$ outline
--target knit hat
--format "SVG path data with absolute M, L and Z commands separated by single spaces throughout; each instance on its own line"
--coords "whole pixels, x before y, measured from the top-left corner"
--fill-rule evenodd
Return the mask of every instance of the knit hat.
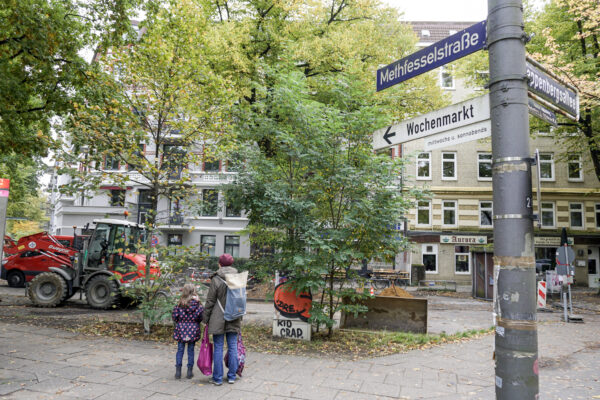
M 234 260 L 234 259 L 230 254 L 226 253 L 223 253 L 219 258 L 219 262 L 220 266 L 230 266 L 233 264 Z

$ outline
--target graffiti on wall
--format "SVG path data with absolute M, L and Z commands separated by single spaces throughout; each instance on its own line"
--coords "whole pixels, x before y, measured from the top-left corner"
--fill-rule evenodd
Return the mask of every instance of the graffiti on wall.
M 285 283 L 281 283 L 275 287 L 274 296 L 274 305 L 276 310 L 283 316 L 287 318 L 298 318 L 306 323 L 310 317 L 310 311 L 312 303 L 312 295 L 307 292 L 302 292 L 298 294 Z

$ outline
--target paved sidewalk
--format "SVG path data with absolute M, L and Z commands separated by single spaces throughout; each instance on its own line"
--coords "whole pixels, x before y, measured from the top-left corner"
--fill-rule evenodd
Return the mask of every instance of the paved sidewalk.
M 196 368 L 193 380 L 176 381 L 172 378 L 175 346 L 105 338 L 86 338 L 64 331 L 0 322 L 0 397 L 7 399 L 97 399 L 105 400 L 168 399 L 312 399 L 319 400 L 342 399 L 390 399 L 395 398 L 416 399 L 420 398 L 443 399 L 494 399 L 494 365 L 492 359 L 493 334 L 479 339 L 379 358 L 353 362 L 306 357 L 284 356 L 249 353 L 244 377 L 233 385 L 211 386 Z M 540 314 L 539 337 L 541 360 L 541 394 L 545 399 L 589 399 L 600 394 L 600 314 L 585 314 L 585 324 L 566 324 L 558 321 L 559 314 Z

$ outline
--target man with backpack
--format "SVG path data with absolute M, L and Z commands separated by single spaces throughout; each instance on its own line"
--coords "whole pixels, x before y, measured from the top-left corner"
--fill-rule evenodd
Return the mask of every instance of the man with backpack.
M 239 274 L 236 268 L 232 267 L 234 260 L 230 254 L 224 253 L 219 258 L 219 270 L 212 276 L 204 310 L 204 316 L 203 321 L 206 323 L 209 335 L 213 335 L 214 350 L 213 355 L 213 374 L 210 382 L 218 386 L 223 384 L 223 355 L 224 341 L 226 337 L 229 356 L 227 361 L 228 367 L 227 381 L 231 384 L 235 382 L 238 365 L 238 347 L 237 343 L 241 328 L 242 317 L 245 313 L 246 299 L 246 284 L 247 272 Z

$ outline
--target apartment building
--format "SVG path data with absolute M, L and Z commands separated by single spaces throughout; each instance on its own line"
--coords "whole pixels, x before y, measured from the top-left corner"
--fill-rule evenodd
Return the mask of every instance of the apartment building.
M 410 160 L 404 178 L 407 184 L 427 188 L 432 194 L 431 200 L 419 201 L 408 216 L 409 237 L 413 242 L 412 263 L 422 263 L 425 267 L 427 280 L 454 281 L 460 284 L 471 284 L 475 281 L 484 292 L 492 294 L 493 286 L 493 220 L 491 139 L 488 138 L 428 152 L 424 152 L 424 139 L 408 142 L 391 150 L 393 155 L 406 157 Z M 540 216 L 541 228 L 536 225 L 534 241 L 536 260 L 554 260 L 556 249 L 560 244 L 560 229 L 566 228 L 576 256 L 576 284 L 598 287 L 600 256 L 600 185 L 593 171 L 588 154 L 566 154 L 558 147 L 552 132 L 532 135 L 529 152 L 533 155 L 536 149 L 540 151 L 541 193 L 540 209 L 538 209 L 537 191 L 534 185 L 533 208 L 535 213 Z M 423 46 L 430 44 L 473 24 L 463 23 L 415 22 L 413 28 Z M 454 103 L 475 95 L 478 91 L 466 87 L 464 82 L 451 76 L 451 68 L 440 72 L 440 85 L 449 92 Z
M 157 233 L 152 239 L 154 243 L 170 246 L 196 246 L 211 256 L 218 256 L 224 253 L 229 253 L 236 257 L 246 258 L 250 256 L 250 246 L 247 236 L 238 233 L 247 225 L 247 219 L 242 211 L 227 204 L 219 188 L 234 179 L 235 173 L 225 161 L 218 160 L 189 166 L 188 174 L 196 194 L 185 199 L 170 198 L 163 196 L 159 198 L 157 218 Z M 150 205 L 149 190 L 143 185 L 144 177 L 138 172 L 125 165 L 120 165 L 115 160 L 105 159 L 104 164 L 89 173 L 112 173 L 124 175 L 130 178 L 126 185 L 116 186 L 108 180 L 93 193 L 82 193 L 70 196 L 55 193 L 51 230 L 55 234 L 71 234 L 74 228 L 81 229 L 87 224 L 98 218 L 118 218 L 140 223 L 144 223 Z M 54 185 L 59 188 L 71 179 L 67 176 L 57 176 Z M 173 179 L 178 179 L 184 172 L 180 169 L 172 172 L 178 176 L 168 176 Z M 143 155 L 150 159 L 154 155 L 149 152 Z M 152 146 L 144 146 L 144 152 Z M 194 207 L 202 202 L 203 207 Z

